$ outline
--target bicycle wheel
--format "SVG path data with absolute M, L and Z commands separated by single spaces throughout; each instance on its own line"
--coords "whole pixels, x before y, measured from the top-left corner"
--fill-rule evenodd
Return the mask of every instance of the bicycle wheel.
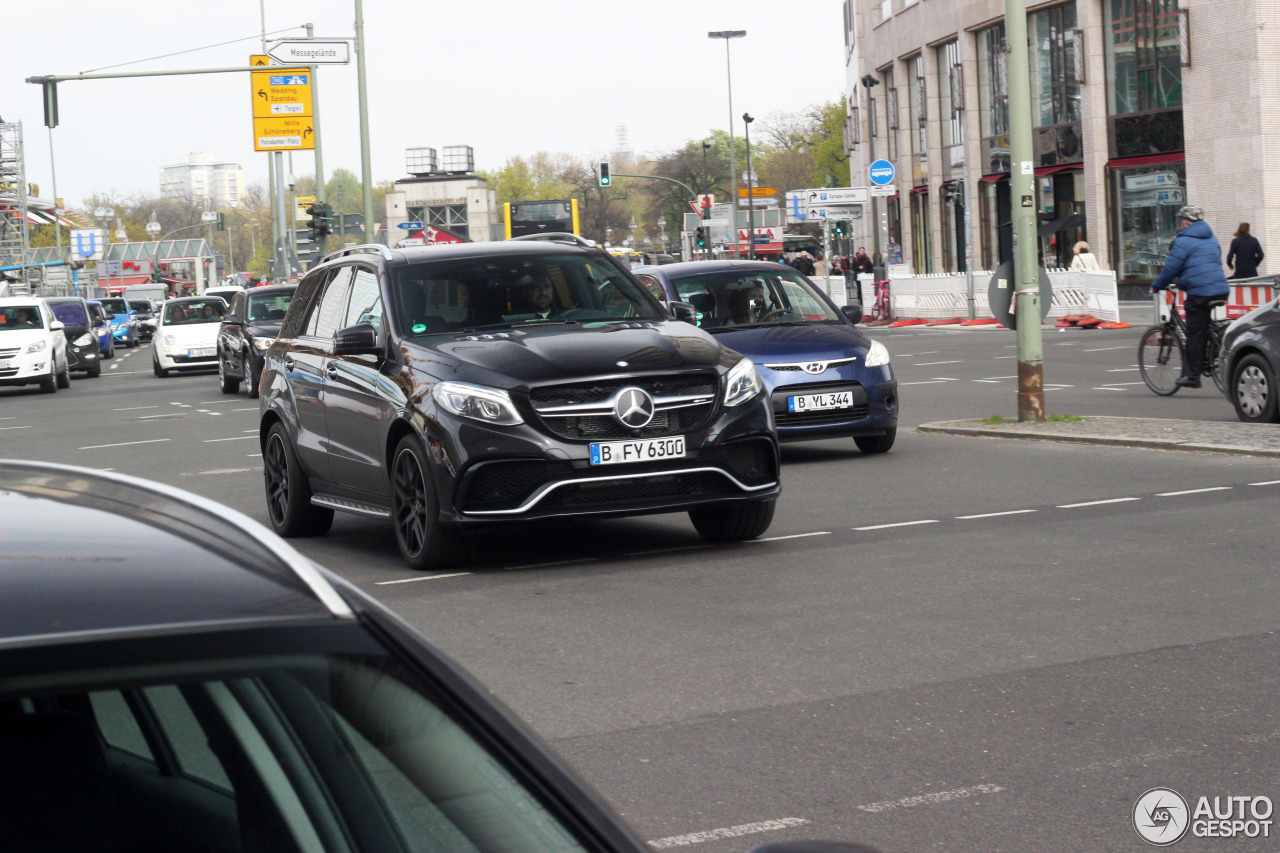
M 1179 388 L 1175 381 L 1183 374 L 1184 352 L 1184 345 L 1177 335 L 1165 326 L 1156 326 L 1148 329 L 1141 339 L 1138 350 L 1138 364 L 1142 378 L 1149 388 L 1158 395 L 1167 396 L 1174 394 Z
M 1226 393 L 1227 378 L 1224 374 L 1224 365 L 1222 357 L 1222 339 L 1227 323 L 1211 326 L 1206 338 L 1206 351 L 1204 368 L 1202 372 L 1211 376 L 1215 385 L 1221 393 Z

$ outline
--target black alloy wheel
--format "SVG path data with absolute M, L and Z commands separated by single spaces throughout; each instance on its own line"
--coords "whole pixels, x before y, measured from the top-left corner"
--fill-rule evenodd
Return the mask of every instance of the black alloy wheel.
M 308 481 L 298 462 L 283 425 L 278 422 L 269 430 L 263 455 L 265 492 L 269 517 L 273 529 L 281 536 L 287 538 L 324 535 L 331 527 L 334 514 L 332 509 L 313 506 L 310 502 L 312 494 Z
M 405 436 L 396 447 L 392 467 L 392 516 L 397 544 L 402 556 L 411 569 L 422 571 L 448 567 L 465 561 L 469 555 L 470 541 L 458 531 L 445 528 L 439 521 L 439 505 L 421 444 L 415 436 Z

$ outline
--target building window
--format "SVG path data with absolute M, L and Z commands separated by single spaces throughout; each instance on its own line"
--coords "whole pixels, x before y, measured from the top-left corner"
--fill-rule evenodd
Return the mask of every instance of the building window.
M 946 147 L 963 143 L 963 83 L 958 41 L 953 41 L 937 48 L 937 58 L 942 146 Z
M 1031 88 L 1033 115 L 1036 125 L 1041 127 L 1081 121 L 1080 88 L 1075 75 L 1075 39 L 1073 34 L 1076 24 L 1076 9 L 1074 3 L 1041 11 L 1029 16 L 1028 28 L 1033 50 L 1031 58 Z
M 913 154 L 923 156 L 927 153 L 927 122 L 925 78 L 924 73 L 924 60 L 922 54 L 908 60 L 909 107 L 911 118 L 910 128 Z
M 873 26 L 891 18 L 892 13 L 892 0 L 876 0 L 873 4 L 872 10 Z
M 911 199 L 913 256 L 912 254 L 913 267 L 915 274 L 928 274 L 933 272 L 931 261 L 931 239 L 929 205 L 929 197 L 927 192 L 911 192 Z
M 886 112 L 885 133 L 887 142 L 886 155 L 892 161 L 898 157 L 897 132 L 899 127 L 898 92 L 894 83 L 894 75 L 891 67 L 878 71 L 883 86 L 885 95 L 884 99 Z
M 411 221 L 419 221 L 427 225 L 448 230 L 458 236 L 468 237 L 467 205 L 446 205 L 437 206 L 407 207 L 407 212 Z
M 1004 49 L 1004 26 L 1003 22 L 978 33 L 978 56 L 980 131 L 983 137 L 1008 135 L 1008 100 L 1006 55 Z
M 1118 224 L 1117 271 L 1120 282 L 1152 279 L 1162 268 L 1171 243 L 1178 233 L 1177 211 L 1185 202 L 1185 162 L 1179 161 L 1129 168 L 1113 168 L 1110 173 L 1113 184 L 1112 197 L 1118 209 L 1113 211 L 1113 221 Z
M 1105 51 L 1110 89 L 1108 93 L 1108 109 L 1110 116 L 1181 108 L 1182 102 L 1178 0 L 1105 0 L 1107 23 L 1104 29 Z

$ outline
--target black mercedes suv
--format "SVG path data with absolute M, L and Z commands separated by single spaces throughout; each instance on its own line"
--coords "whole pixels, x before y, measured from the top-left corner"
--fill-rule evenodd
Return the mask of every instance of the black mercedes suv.
M 260 434 L 270 521 L 286 537 L 325 533 L 335 510 L 391 519 L 401 555 L 415 569 L 438 568 L 466 560 L 470 532 L 482 525 L 569 516 L 620 516 L 687 511 L 700 535 L 715 541 L 757 538 L 769 527 L 780 488 L 778 449 L 768 396 L 752 362 L 689 323 L 691 306 L 664 307 L 609 253 L 573 235 L 539 235 L 539 239 L 410 248 L 354 247 L 330 255 L 302 279 L 276 340 L 266 351 L 261 387 Z

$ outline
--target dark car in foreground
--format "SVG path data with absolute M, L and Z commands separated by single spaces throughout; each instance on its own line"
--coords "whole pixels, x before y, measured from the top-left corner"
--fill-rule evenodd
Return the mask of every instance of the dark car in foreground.
M 711 540 L 751 540 L 768 529 L 780 489 L 778 451 L 768 399 L 753 363 L 687 322 L 678 321 L 620 263 L 587 241 L 569 235 L 565 241 L 514 240 L 392 250 L 376 245 L 336 252 L 307 274 L 295 295 L 278 338 L 268 349 L 262 382 L 260 434 L 271 523 L 285 537 L 326 532 L 335 510 L 392 520 L 399 549 L 410 566 L 423 570 L 466 560 L 469 532 L 497 522 L 523 522 L 554 517 L 621 516 L 687 511 L 698 533 Z
M 69 297 L 48 297 L 44 300 L 51 308 L 56 318 L 63 323 L 63 332 L 67 342 L 66 351 L 69 369 L 74 372 L 84 372 L 90 377 L 95 378 L 101 375 L 101 345 L 98 334 L 100 320 L 84 298 Z
M 1280 389 L 1277 385 L 1277 377 L 1280 373 L 1280 297 L 1274 299 L 1233 322 L 1224 334 L 1222 357 L 1226 395 L 1233 404 L 1240 421 L 1255 423 L 1280 422 Z
M 0 602 L 0 847 L 24 851 L 323 851 L 513 853 L 562 851 L 641 852 L 648 847 L 482 686 L 383 605 L 311 562 L 257 523 L 229 508 L 171 487 L 100 470 L 0 459 L 0 518 L 4 519 L 6 553 Z M 828 843 L 783 842 L 770 849 L 835 851 Z
M 633 272 L 653 291 L 660 289 L 666 300 L 691 303 L 697 312 L 696 323 L 726 346 L 754 360 L 768 391 L 781 442 L 851 436 L 863 453 L 887 452 L 895 443 L 898 414 L 897 384 L 885 345 L 867 338 L 856 325 L 861 319 L 860 305 L 837 306 L 807 278 L 784 264 L 749 261 L 700 261 L 638 268 Z
M 250 397 L 259 397 L 259 384 L 264 363 L 264 353 L 277 336 L 297 286 L 270 286 L 238 291 L 230 297 L 230 305 L 219 329 L 216 343 L 220 386 L 223 393 L 235 394 L 242 382 L 246 384 Z

